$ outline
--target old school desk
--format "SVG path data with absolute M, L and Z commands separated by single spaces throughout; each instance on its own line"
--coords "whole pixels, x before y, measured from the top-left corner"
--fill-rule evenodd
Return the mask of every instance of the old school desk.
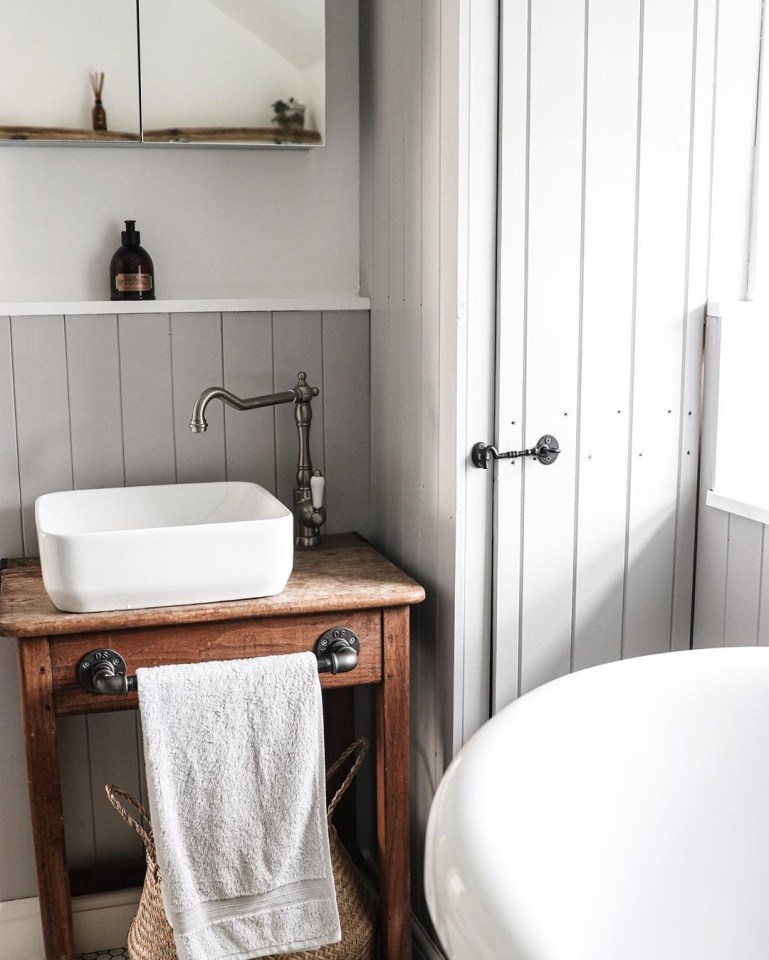
M 353 534 L 327 537 L 320 547 L 296 553 L 293 573 L 284 592 L 274 598 L 87 614 L 62 613 L 53 606 L 43 588 L 37 560 L 10 561 L 0 579 L 0 634 L 16 638 L 19 659 L 21 696 L 33 832 L 46 960 L 75 960 L 69 881 L 66 862 L 56 725 L 57 716 L 137 708 L 137 695 L 109 696 L 89 692 L 79 682 L 76 669 L 83 655 L 96 648 L 110 648 L 121 654 L 131 675 L 137 668 L 173 663 L 230 659 L 313 650 L 323 632 L 341 626 L 354 631 L 361 641 L 358 665 L 349 673 L 320 676 L 323 688 L 375 683 L 377 708 L 377 812 L 382 960 L 410 960 L 410 931 L 408 779 L 409 767 L 409 605 L 423 601 L 424 589 L 382 557 L 364 539 Z

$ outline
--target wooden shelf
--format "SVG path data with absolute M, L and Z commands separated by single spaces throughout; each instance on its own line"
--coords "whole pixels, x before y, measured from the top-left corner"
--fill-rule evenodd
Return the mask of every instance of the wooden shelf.
M 322 143 L 319 131 L 301 129 L 291 130 L 275 126 L 264 128 L 242 128 L 220 127 L 186 128 L 171 128 L 156 130 L 144 130 L 143 141 L 150 143 L 164 142 L 169 143 L 265 143 L 278 145 L 283 144 L 302 144 L 309 145 Z
M 323 139 L 318 131 L 301 129 L 293 130 L 278 127 L 242 128 L 229 127 L 171 128 L 144 131 L 143 135 L 110 130 L 98 131 L 88 129 L 33 126 L 7 126 L 0 126 L 0 140 L 15 141 L 87 142 L 184 143 L 215 144 L 320 145 Z
M 116 131 L 96 131 L 87 129 L 25 126 L 0 126 L 0 139 L 4 140 L 25 141 L 67 141 L 90 142 L 140 142 L 140 135 Z

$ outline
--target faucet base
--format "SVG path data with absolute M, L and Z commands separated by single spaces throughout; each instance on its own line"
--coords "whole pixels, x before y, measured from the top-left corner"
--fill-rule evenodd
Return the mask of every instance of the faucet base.
M 313 547 L 319 545 L 321 541 L 321 537 L 319 535 L 305 536 L 300 536 L 295 537 L 295 545 L 300 548 Z
M 314 508 L 312 502 L 312 493 L 310 489 L 294 488 L 295 543 L 296 547 L 314 547 L 321 543 L 320 527 L 325 521 L 325 509 L 321 506 Z

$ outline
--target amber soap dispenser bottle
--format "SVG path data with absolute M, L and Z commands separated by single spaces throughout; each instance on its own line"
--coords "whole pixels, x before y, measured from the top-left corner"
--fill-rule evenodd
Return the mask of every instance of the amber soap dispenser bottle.
M 125 220 L 125 229 L 121 234 L 122 244 L 112 257 L 110 265 L 110 280 L 111 300 L 155 300 L 154 268 L 152 260 L 147 252 L 140 244 L 140 234 L 135 228 L 135 220 Z

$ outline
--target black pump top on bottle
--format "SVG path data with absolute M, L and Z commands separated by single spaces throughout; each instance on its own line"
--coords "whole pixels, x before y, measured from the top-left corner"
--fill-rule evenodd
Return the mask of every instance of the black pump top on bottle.
M 136 229 L 136 220 L 125 220 L 125 230 L 121 232 L 122 244 L 115 253 L 110 262 L 110 300 L 155 300 L 154 268 L 152 260 L 148 253 L 140 244 L 140 234 Z
M 136 221 L 132 220 L 126 220 L 125 223 L 126 229 L 121 232 L 121 241 L 123 245 L 140 245 L 140 232 L 135 229 L 135 225 Z

